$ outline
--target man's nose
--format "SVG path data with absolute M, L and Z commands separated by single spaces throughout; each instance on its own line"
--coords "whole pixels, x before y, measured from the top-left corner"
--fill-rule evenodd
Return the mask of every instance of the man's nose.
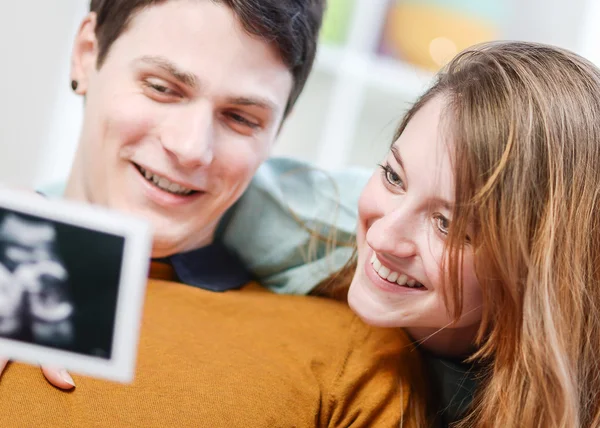
M 210 165 L 214 157 L 214 118 L 212 106 L 208 103 L 205 104 L 181 106 L 181 111 L 174 112 L 169 119 L 169 123 L 165 128 L 163 135 L 161 137 L 162 145 L 169 154 L 175 158 L 178 164 L 185 168 L 192 168 Z

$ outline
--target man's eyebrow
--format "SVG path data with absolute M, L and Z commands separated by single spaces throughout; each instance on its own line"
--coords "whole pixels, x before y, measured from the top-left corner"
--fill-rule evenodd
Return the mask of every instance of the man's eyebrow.
M 171 75 L 182 83 L 194 89 L 198 88 L 198 82 L 199 80 L 195 74 L 181 70 L 172 62 L 166 58 L 161 56 L 144 56 L 138 59 L 139 62 L 158 67 Z M 227 99 L 228 103 L 241 106 L 255 106 L 259 108 L 275 112 L 278 110 L 277 104 L 269 99 L 261 97 L 243 97 L 232 97 Z
M 227 99 L 228 103 L 240 106 L 252 106 L 260 108 L 272 112 L 276 112 L 278 109 L 277 105 L 272 101 L 266 98 L 260 97 L 232 97 Z
M 143 56 L 137 60 L 139 62 L 158 67 L 172 76 L 183 84 L 195 89 L 198 87 L 198 79 L 195 74 L 181 70 L 172 62 L 166 58 L 161 56 Z

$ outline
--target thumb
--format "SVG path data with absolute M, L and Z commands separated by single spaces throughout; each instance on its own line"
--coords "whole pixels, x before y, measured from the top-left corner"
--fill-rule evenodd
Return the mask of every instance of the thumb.
M 65 390 L 69 390 L 74 388 L 75 384 L 72 378 L 65 369 L 59 369 L 46 366 L 42 366 L 41 368 L 44 375 L 49 382 L 56 387 Z
M 0 358 L 0 377 L 6 367 L 9 361 L 8 359 L 4 359 Z

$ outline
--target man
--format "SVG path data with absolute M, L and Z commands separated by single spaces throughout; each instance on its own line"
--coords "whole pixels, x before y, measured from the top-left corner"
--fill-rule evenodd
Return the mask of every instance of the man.
M 77 379 L 78 388 L 73 394 L 61 394 L 41 382 L 34 368 L 16 364 L 8 368 L 1 379 L 0 422 L 5 426 L 375 426 L 398 426 L 402 417 L 412 416 L 412 388 L 419 366 L 403 332 L 368 328 L 342 304 L 314 298 L 275 295 L 252 283 L 241 263 L 213 239 L 224 212 L 241 196 L 259 165 L 266 159 L 277 133 L 305 83 L 314 58 L 323 5 L 315 0 L 106 0 L 93 2 L 76 38 L 72 64 L 73 89 L 87 100 L 81 140 L 64 196 L 145 217 L 154 225 L 153 258 L 167 263 L 154 263 L 147 291 L 136 378 L 130 387 L 81 377 Z M 58 387 L 74 383 L 65 371 L 45 371 Z
M 104 1 L 91 1 L 91 14 L 84 19 L 75 41 L 72 58 L 72 89 L 86 100 L 84 123 L 80 142 L 64 196 L 141 216 L 152 221 L 155 233 L 153 257 L 160 258 L 197 249 L 224 265 L 223 257 L 230 257 L 219 244 L 208 248 L 220 217 L 241 195 L 258 167 L 268 156 L 281 125 L 302 90 L 312 66 L 323 8 L 322 1 L 263 2 L 259 1 L 220 1 L 194 8 L 186 2 L 150 0 L 126 1 L 122 0 Z M 172 261 L 182 282 L 198 285 L 202 278 L 187 274 L 183 256 Z M 71 388 L 67 373 L 49 369 L 44 372 L 58 387 Z M 262 10 L 270 2 L 272 12 L 265 14 Z M 272 39 L 280 40 L 276 48 L 266 41 Z M 153 6 L 144 15 L 138 12 L 148 6 Z M 233 282 L 232 289 L 244 283 Z

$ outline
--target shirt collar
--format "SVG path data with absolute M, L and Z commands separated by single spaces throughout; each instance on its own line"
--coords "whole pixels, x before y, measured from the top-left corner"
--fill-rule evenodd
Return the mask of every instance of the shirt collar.
M 254 279 L 237 256 L 231 252 L 220 242 L 215 242 L 207 246 L 191 251 L 170 256 L 164 261 L 168 261 L 174 269 L 176 275 L 182 283 L 200 288 L 217 292 L 238 289 Z

